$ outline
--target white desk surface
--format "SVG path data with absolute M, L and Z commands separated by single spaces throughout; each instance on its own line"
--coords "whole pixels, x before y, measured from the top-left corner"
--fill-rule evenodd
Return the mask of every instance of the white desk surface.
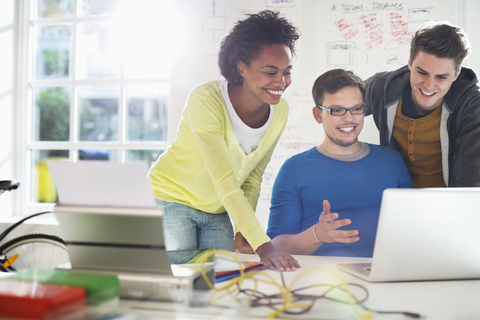
M 443 281 L 410 282 L 388 283 L 370 283 L 338 270 L 337 264 L 342 263 L 371 262 L 371 259 L 359 258 L 294 256 L 302 266 L 294 272 L 285 272 L 284 275 L 287 286 L 297 276 L 304 271 L 313 267 L 321 267 L 335 272 L 347 282 L 361 284 L 369 291 L 369 298 L 365 303 L 369 308 L 385 311 L 404 311 L 422 314 L 423 319 L 440 320 L 480 320 L 480 280 Z M 122 300 L 119 307 L 120 314 L 116 319 L 183 319 L 263 319 L 272 310 L 268 308 L 243 308 L 233 300 L 229 302 L 235 306 L 227 309 L 210 306 L 202 308 L 190 307 L 183 303 Z M 359 319 L 355 314 L 350 306 L 321 299 L 316 302 L 314 308 L 304 315 L 298 315 L 294 316 L 282 314 L 276 319 Z M 327 272 L 315 271 L 301 278 L 295 287 L 301 287 L 317 283 L 340 283 Z M 412 319 L 401 315 L 392 315 L 374 314 L 372 319 L 392 320 L 401 319 Z M 258 290 L 269 294 L 279 292 L 277 288 L 267 285 L 260 285 Z M 240 261 L 258 261 L 258 256 L 254 255 L 236 254 Z M 265 272 L 280 281 L 279 272 L 269 270 Z M 320 294 L 322 289 L 314 289 L 311 294 Z M 360 296 L 361 291 L 352 287 L 352 291 Z M 245 282 L 244 287 L 252 288 L 251 283 Z M 222 287 L 227 282 L 223 282 L 216 285 Z M 362 312 L 362 308 L 357 309 Z

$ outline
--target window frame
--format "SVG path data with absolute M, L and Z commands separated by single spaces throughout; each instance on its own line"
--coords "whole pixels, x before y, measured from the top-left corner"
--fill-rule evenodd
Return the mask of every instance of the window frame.
M 76 79 L 75 75 L 77 59 L 77 24 L 85 22 L 105 21 L 113 16 L 101 15 L 86 17 L 77 17 L 79 1 L 73 0 L 74 12 L 73 17 L 63 18 L 46 18 L 34 19 L 34 0 L 24 1 L 15 1 L 14 23 L 16 27 L 16 42 L 14 46 L 14 59 L 15 89 L 14 98 L 16 107 L 14 114 L 15 132 L 12 152 L 14 156 L 13 174 L 24 185 L 16 191 L 12 211 L 16 215 L 26 215 L 41 211 L 53 210 L 54 203 L 40 203 L 32 200 L 32 153 L 36 150 L 53 150 L 64 149 L 69 150 L 69 162 L 75 162 L 81 149 L 112 149 L 118 152 L 117 162 L 125 163 L 127 150 L 166 150 L 169 144 L 170 120 L 170 103 L 168 104 L 167 135 L 164 141 L 128 141 L 126 135 L 127 126 L 126 121 L 127 104 L 126 89 L 128 85 L 137 84 L 170 83 L 170 78 L 162 78 L 124 79 L 122 64 L 119 78 L 101 79 Z M 120 91 L 118 109 L 118 141 L 79 141 L 77 133 L 78 129 L 78 87 L 82 85 L 118 85 Z M 33 88 L 47 86 L 68 86 L 70 90 L 70 124 L 69 141 L 33 141 L 32 136 L 33 104 Z M 53 23 L 72 24 L 72 44 L 70 60 L 70 76 L 66 79 L 34 79 L 35 61 L 35 43 L 34 26 L 51 24 Z
M 2 149 L 0 161 L 0 180 L 5 180 L 12 179 L 13 173 L 14 153 L 13 155 L 15 124 L 14 119 L 16 111 L 13 106 L 15 105 L 14 96 L 15 63 L 16 61 L 15 53 L 16 31 L 15 20 L 16 6 L 16 1 L 12 0 L 0 2 L 0 8 L 1 12 L 0 17 L 2 25 L 0 27 L 0 36 L 3 40 L 8 38 L 9 43 L 3 50 L 4 53 L 8 60 L 3 60 L 0 66 L 2 69 L 2 81 L 6 81 L 2 85 L 0 93 L 0 113 L 2 117 L 0 120 L 1 129 L 3 135 L 0 139 L 2 141 Z M 12 211 L 12 206 L 13 200 L 12 193 L 9 192 L 2 195 L 0 199 L 0 212 L 10 215 Z M 2 68 L 8 64 L 7 70 Z M 1 112 L 6 112 L 7 116 Z M 7 144 L 3 144 L 4 140 Z

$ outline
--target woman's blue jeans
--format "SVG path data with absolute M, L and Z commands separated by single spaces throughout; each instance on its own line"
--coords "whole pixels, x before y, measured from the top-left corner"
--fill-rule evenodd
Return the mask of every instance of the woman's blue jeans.
M 186 263 L 202 251 L 210 248 L 219 249 L 223 249 L 234 252 L 234 242 L 233 226 L 227 213 L 215 214 L 207 213 L 203 211 L 195 209 L 183 204 L 173 202 L 169 202 L 157 199 L 157 207 L 162 207 L 164 211 L 163 224 L 165 244 L 171 263 L 176 264 Z

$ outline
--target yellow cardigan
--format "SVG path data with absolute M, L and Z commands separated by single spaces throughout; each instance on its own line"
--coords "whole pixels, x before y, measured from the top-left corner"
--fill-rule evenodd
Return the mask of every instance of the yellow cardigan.
M 247 155 L 242 151 L 233 131 L 227 110 L 216 81 L 197 85 L 190 93 L 177 131 L 177 135 L 171 146 L 163 153 L 152 167 L 149 173 L 156 198 L 184 204 L 196 209 L 215 214 L 227 212 L 235 224 L 236 230 L 240 231 L 254 249 L 270 240 L 260 225 L 254 213 L 258 200 L 263 174 L 275 147 L 285 127 L 289 109 L 286 101 L 282 99 L 275 107 L 273 117 L 262 142 L 256 150 Z

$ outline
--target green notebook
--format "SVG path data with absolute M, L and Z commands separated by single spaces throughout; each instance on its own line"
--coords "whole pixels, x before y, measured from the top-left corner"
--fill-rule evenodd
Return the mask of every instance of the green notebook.
M 85 289 L 87 297 L 87 306 L 96 306 L 119 296 L 119 281 L 117 276 L 75 272 L 71 271 L 22 270 L 13 275 L 3 279 L 7 280 L 28 281 L 34 281 L 39 283 L 50 284 L 63 285 L 75 287 L 81 287 Z

